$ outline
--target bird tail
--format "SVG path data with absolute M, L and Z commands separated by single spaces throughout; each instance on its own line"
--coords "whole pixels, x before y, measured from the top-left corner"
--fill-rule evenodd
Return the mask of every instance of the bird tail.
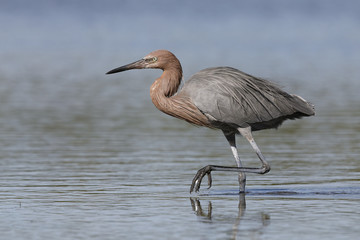
M 295 108 L 298 109 L 296 110 L 302 113 L 306 116 L 310 116 L 315 115 L 315 107 L 312 103 L 307 101 L 303 98 L 297 95 L 293 94 L 290 95 L 294 98 L 293 99 L 295 104 Z

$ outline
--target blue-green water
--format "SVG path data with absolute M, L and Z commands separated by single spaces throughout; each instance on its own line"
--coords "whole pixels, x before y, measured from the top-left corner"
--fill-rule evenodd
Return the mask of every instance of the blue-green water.
M 76 3 L 66 2 L 36 1 L 30 7 L 12 0 L 1 8 L 0 25 L 2 29 L 0 76 L 0 223 L 1 239 L 356 239 L 360 232 L 358 225 L 360 218 L 360 100 L 359 39 L 360 20 L 356 13 L 358 2 L 294 1 L 293 5 L 283 1 L 255 1 L 238 3 L 231 0 L 228 5 L 184 2 L 183 4 L 157 1 L 119 3 L 115 1 Z M 236 173 L 213 172 L 213 187 L 207 191 L 205 182 L 199 194 L 188 194 L 191 180 L 198 169 L 208 164 L 235 165 L 229 146 L 221 132 L 193 126 L 163 114 L 152 105 L 149 95 L 150 84 L 161 74 L 159 70 L 133 71 L 111 76 L 104 75 L 108 70 L 135 60 L 158 48 L 165 48 L 174 52 L 183 64 L 185 79 L 200 69 L 211 66 L 226 65 L 278 82 L 289 92 L 299 94 L 316 105 L 317 116 L 285 122 L 280 129 L 257 132 L 253 136 L 272 166 L 271 172 L 265 175 L 248 175 L 246 196 L 239 196 Z M 238 137 L 239 152 L 246 166 L 258 166 L 259 162 L 247 141 Z

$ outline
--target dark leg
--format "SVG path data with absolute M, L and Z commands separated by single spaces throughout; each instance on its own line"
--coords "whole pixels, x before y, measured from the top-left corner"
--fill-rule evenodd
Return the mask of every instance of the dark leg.
M 234 157 L 237 164 L 237 167 L 242 167 L 242 165 L 236 146 L 235 133 L 228 133 L 224 132 L 224 134 L 229 143 Z M 239 192 L 245 192 L 246 179 L 246 175 L 245 172 L 239 172 L 238 178 L 239 184 Z
M 232 167 L 212 165 L 205 166 L 205 167 L 200 169 L 195 176 L 192 182 L 192 184 L 190 190 L 190 194 L 195 188 L 195 191 L 199 191 L 201 183 L 202 180 L 205 175 L 208 175 L 209 185 L 210 188 L 211 186 L 211 171 L 220 171 L 243 172 L 247 172 L 251 173 L 264 174 L 270 171 L 270 165 L 265 159 L 253 138 L 251 132 L 251 128 L 249 127 L 245 127 L 247 128 L 238 128 L 239 133 L 243 136 L 248 140 L 255 151 L 260 160 L 262 164 L 261 168 L 236 167 Z

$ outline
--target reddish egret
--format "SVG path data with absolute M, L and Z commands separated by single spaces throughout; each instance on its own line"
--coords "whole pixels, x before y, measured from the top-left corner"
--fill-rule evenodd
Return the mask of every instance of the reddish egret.
M 182 67 L 175 55 L 166 50 L 157 50 L 137 61 L 111 70 L 107 74 L 115 73 L 133 69 L 157 68 L 163 70 L 162 75 L 151 85 L 150 94 L 153 103 L 160 111 L 177 118 L 182 119 L 192 124 L 222 130 L 231 148 L 237 167 L 209 165 L 199 169 L 193 180 L 190 191 L 199 191 L 203 177 L 207 174 L 209 189 L 212 183 L 211 171 L 230 171 L 239 173 L 240 192 L 245 192 L 246 172 L 264 174 L 270 171 L 270 165 L 265 159 L 253 138 L 252 131 L 274 128 L 279 127 L 284 120 L 300 118 L 304 116 L 311 116 L 315 114 L 314 106 L 299 96 L 286 93 L 274 84 L 266 80 L 252 76 L 236 69 L 229 67 L 217 67 L 204 69 L 194 75 L 186 81 L 182 89 L 178 91 L 182 78 Z M 243 167 L 238 154 L 235 141 L 235 134 L 240 134 L 248 140 L 261 162 L 261 168 Z

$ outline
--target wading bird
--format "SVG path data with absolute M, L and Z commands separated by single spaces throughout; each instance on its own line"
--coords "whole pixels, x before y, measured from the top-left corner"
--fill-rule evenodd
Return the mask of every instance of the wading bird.
M 166 50 L 155 50 L 138 61 L 110 70 L 107 75 L 132 69 L 139 69 L 154 68 L 163 70 L 162 75 L 151 85 L 150 94 L 153 103 L 160 111 L 198 126 L 203 126 L 222 131 L 230 145 L 237 167 L 209 165 L 199 169 L 192 182 L 190 193 L 194 190 L 199 191 L 202 179 L 206 174 L 208 178 L 209 189 L 212 183 L 211 171 L 225 171 L 238 172 L 239 176 L 240 193 L 245 191 L 246 177 L 245 173 L 251 173 L 264 174 L 270 171 L 270 165 L 265 159 L 253 138 L 252 131 L 274 128 L 279 127 L 284 120 L 300 118 L 304 116 L 311 116 L 315 114 L 314 106 L 299 96 L 286 93 L 274 84 L 266 80 L 255 77 L 231 67 L 217 67 L 204 69 L 197 73 L 187 80 L 180 91 L 178 91 L 182 78 L 182 67 L 175 55 Z M 243 167 L 238 154 L 235 141 L 235 134 L 240 134 L 248 140 L 261 162 L 261 168 Z

